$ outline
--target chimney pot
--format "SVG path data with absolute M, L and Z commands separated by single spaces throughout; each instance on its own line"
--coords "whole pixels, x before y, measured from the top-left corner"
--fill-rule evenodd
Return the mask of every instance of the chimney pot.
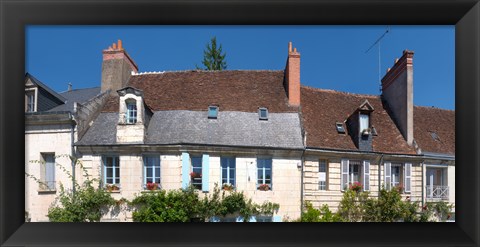
M 118 49 L 117 48 L 116 46 L 118 45 L 115 43 L 112 44 L 114 50 Z
M 288 45 L 288 52 L 291 53 L 292 51 L 292 42 L 289 42 Z
M 294 47 L 294 53 L 298 52 L 297 51 L 296 47 L 295 49 Z
M 119 38 L 118 43 L 118 49 L 120 50 L 124 49 L 122 47 L 122 42 Z

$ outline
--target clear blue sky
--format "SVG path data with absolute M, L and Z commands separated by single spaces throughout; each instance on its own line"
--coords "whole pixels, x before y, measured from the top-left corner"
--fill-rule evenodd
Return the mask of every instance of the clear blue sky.
M 378 70 L 378 50 L 375 46 L 369 53 L 364 52 L 386 31 L 386 26 L 27 26 L 26 31 L 26 70 L 58 92 L 66 91 L 68 82 L 73 83 L 73 88 L 84 88 L 100 86 L 102 51 L 120 38 L 123 42 L 123 46 L 138 65 L 140 72 L 151 71 L 189 70 L 201 65 L 204 47 L 214 35 L 227 54 L 226 59 L 229 70 L 283 70 L 286 62 L 288 42 L 291 41 L 301 54 L 301 81 L 303 85 L 346 92 L 379 95 Z M 390 26 L 390 31 L 381 41 L 381 77 L 393 65 L 394 59 L 400 57 L 404 49 L 414 50 L 414 105 L 433 106 L 446 109 L 455 109 L 455 59 L 454 26 Z

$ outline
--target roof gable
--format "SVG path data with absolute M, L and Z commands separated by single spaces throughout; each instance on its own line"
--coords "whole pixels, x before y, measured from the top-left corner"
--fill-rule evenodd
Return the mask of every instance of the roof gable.
M 53 90 L 47 86 L 39 80 L 30 74 L 28 73 L 26 73 L 25 80 L 25 86 L 35 86 L 35 85 L 43 89 L 48 93 L 60 101 L 65 102 L 66 100 L 64 97 L 57 93 Z

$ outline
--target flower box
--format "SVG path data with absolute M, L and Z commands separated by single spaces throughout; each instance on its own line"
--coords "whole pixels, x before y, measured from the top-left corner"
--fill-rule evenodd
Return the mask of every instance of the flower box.
M 225 183 L 222 185 L 222 189 L 226 191 L 230 191 L 234 190 L 234 186 L 232 184 L 228 183 Z
M 105 189 L 109 192 L 118 191 L 120 190 L 120 186 L 119 186 L 115 184 L 107 184 L 105 187 Z
M 270 186 L 267 184 L 262 184 L 258 186 L 258 190 L 265 191 L 266 191 L 270 190 Z
M 157 190 L 159 187 L 160 186 L 156 183 L 148 182 L 146 185 L 147 190 Z
M 352 183 L 354 184 L 350 184 L 349 189 L 354 191 L 358 193 L 358 192 L 362 191 L 362 187 L 363 187 L 361 183 L 357 182 Z
M 190 176 L 192 179 L 197 178 L 201 178 L 202 176 L 202 174 L 200 173 L 192 172 L 191 171 Z

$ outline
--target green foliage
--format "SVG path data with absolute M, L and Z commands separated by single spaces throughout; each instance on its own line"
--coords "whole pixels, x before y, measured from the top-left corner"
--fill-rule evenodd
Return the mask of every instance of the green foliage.
M 137 222 L 188 222 L 200 219 L 200 221 L 207 221 L 214 216 L 238 215 L 243 217 L 244 221 L 248 221 L 252 215 L 271 215 L 279 209 L 279 204 L 269 202 L 265 202 L 260 205 L 254 203 L 241 192 L 232 191 L 227 194 L 223 190 L 222 194 L 216 184 L 213 193 L 200 199 L 195 189 L 191 186 L 184 190 L 174 190 L 170 191 L 160 190 L 142 194 L 136 197 L 130 204 L 136 208 L 133 213 L 133 220 Z
M 437 202 L 427 202 L 422 209 L 423 217 L 422 219 L 425 221 L 439 221 L 443 222 L 447 220 L 451 217 L 453 206 L 453 205 L 443 201 L 439 201 Z
M 143 193 L 130 203 L 138 208 L 132 213 L 133 221 L 138 222 L 189 222 L 194 218 L 198 217 L 199 210 L 199 199 L 198 194 L 194 191 L 193 187 L 190 187 L 185 190 L 172 190 L 167 192 L 164 190 L 159 190 Z
M 216 37 L 213 37 L 210 43 L 206 45 L 206 49 L 204 51 L 204 57 L 202 63 L 205 67 L 205 70 L 225 70 L 227 67 L 226 60 L 225 62 L 226 53 L 222 53 L 222 45 L 220 45 L 217 49 L 217 46 Z M 197 69 L 201 69 L 198 67 L 197 65 Z
M 344 221 L 353 222 L 357 222 L 362 221 L 364 214 L 365 209 L 364 205 L 368 199 L 369 192 L 360 192 L 353 190 L 348 189 L 344 193 L 343 197 L 339 205 L 337 213 Z
M 86 181 L 83 185 L 77 189 L 74 194 L 71 190 L 65 190 L 62 184 L 60 187 L 60 193 L 58 200 L 61 206 L 53 206 L 49 208 L 48 213 L 49 220 L 52 222 L 89 222 L 100 221 L 101 217 L 107 212 L 109 206 L 115 205 L 115 201 L 111 196 L 111 195 L 101 188 L 93 188 L 91 181 Z

